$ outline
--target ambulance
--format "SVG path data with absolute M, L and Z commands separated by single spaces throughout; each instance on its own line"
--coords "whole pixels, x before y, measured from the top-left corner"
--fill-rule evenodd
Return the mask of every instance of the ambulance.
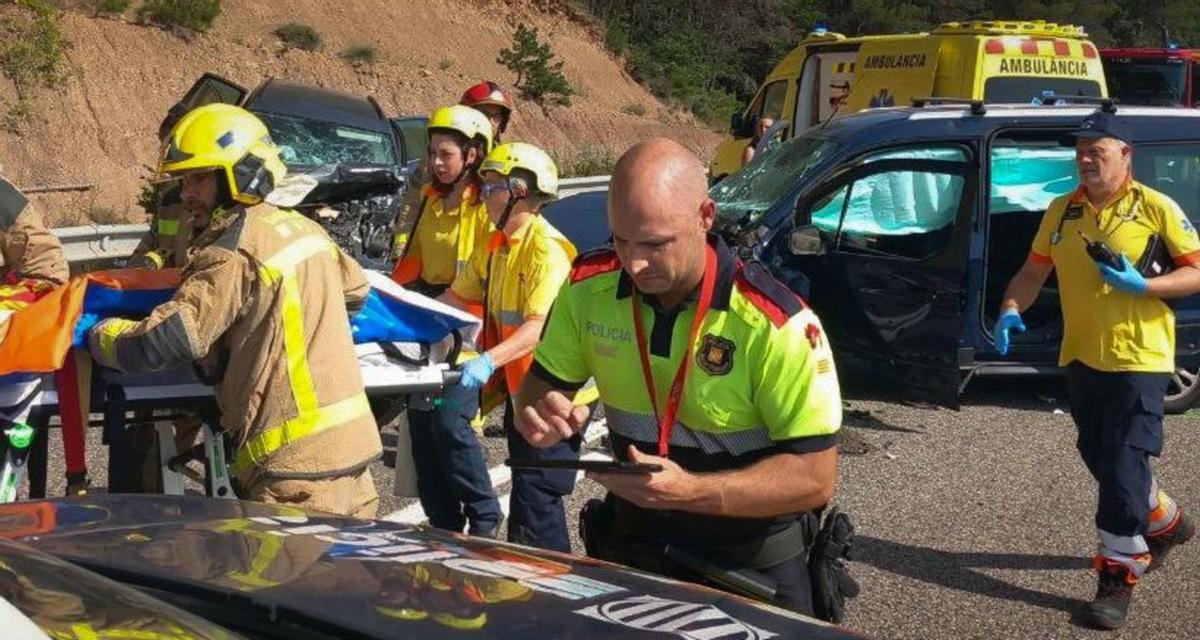
M 1106 97 L 1105 75 L 1097 49 L 1087 38 L 1082 27 L 1035 21 L 977 21 L 946 23 L 927 33 L 850 37 L 819 29 L 808 35 L 774 67 L 747 108 L 731 117 L 731 137 L 719 145 L 709 169 L 714 183 L 740 168 L 742 152 L 750 140 L 755 124 L 764 115 L 787 122 L 781 130 L 785 139 L 839 115 L 871 108 L 908 106 L 913 98 L 931 97 L 979 100 L 990 103 L 1040 103 L 1045 95 Z

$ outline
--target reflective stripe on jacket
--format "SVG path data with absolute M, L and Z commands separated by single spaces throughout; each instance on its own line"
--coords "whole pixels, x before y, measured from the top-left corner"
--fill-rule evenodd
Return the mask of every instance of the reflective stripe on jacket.
M 200 236 L 175 296 L 140 322 L 105 322 L 91 335 L 93 354 L 104 364 L 127 371 L 162 370 L 201 360 L 224 372 L 215 389 L 223 427 L 238 437 L 233 470 L 247 484 L 261 472 L 273 477 L 313 478 L 330 477 L 359 471 L 382 453 L 378 432 L 365 395 L 350 332 L 348 308 L 358 309 L 370 288 L 360 267 L 340 250 L 318 224 L 294 212 L 260 205 L 222 215 Z

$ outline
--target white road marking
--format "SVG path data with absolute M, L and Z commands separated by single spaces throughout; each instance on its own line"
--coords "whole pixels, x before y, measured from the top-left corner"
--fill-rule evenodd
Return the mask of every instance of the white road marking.
M 425 514 L 419 502 L 414 503 L 383 516 L 378 519 L 390 522 L 414 525 L 423 524 L 426 520 Z M 586 460 L 603 460 L 611 458 L 602 452 L 587 449 L 587 445 L 597 442 L 601 436 L 607 433 L 607 425 L 603 418 L 590 425 L 585 435 L 584 452 L 580 458 Z M 502 464 L 489 468 L 489 475 L 493 487 L 498 488 L 511 482 L 511 469 Z M 506 518 L 509 512 L 509 501 L 511 493 L 507 492 L 497 495 Z M 583 476 L 583 472 L 579 471 L 576 478 L 577 483 Z

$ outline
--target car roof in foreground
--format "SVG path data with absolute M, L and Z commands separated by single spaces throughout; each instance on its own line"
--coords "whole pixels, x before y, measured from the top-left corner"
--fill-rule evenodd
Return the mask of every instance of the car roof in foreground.
M 390 124 L 387 119 L 380 115 L 368 99 L 364 97 L 311 85 L 271 79 L 260 86 L 248 99 L 246 105 L 251 111 L 326 121 L 366 130 L 390 133 Z
M 846 141 L 864 138 L 881 141 L 903 141 L 909 138 L 971 136 L 987 134 L 994 130 L 1014 126 L 1039 126 L 1056 127 L 1073 126 L 1097 110 L 1100 106 L 1082 105 L 1047 106 L 1012 104 L 985 104 L 983 114 L 972 114 L 969 106 L 955 104 L 920 107 L 907 107 L 872 109 L 836 118 L 824 128 L 815 128 L 806 133 L 831 137 Z M 1128 120 L 1138 142 L 1149 142 L 1200 138 L 1200 110 L 1183 108 L 1128 106 L 1117 105 L 1116 114 Z M 1170 126 L 1159 126 L 1168 121 Z
M 197 602 L 218 603 L 302 625 L 309 623 L 367 637 L 456 637 L 469 628 L 473 637 L 567 637 L 661 637 L 664 631 L 683 637 L 722 639 L 811 638 L 855 638 L 857 634 L 742 598 L 588 559 L 402 524 L 309 514 L 281 506 L 183 496 L 97 496 L 0 505 L 0 534 L 123 582 Z

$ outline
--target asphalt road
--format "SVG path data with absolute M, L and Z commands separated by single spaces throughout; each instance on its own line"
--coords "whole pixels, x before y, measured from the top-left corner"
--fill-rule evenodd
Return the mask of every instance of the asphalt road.
M 1074 450 L 1073 429 L 1060 383 L 1044 380 L 974 382 L 960 411 L 909 405 L 881 390 L 849 390 L 837 503 L 853 516 L 858 532 L 858 559 L 851 568 L 863 591 L 851 604 L 846 626 L 881 638 L 1200 638 L 1200 539 L 1175 551 L 1164 568 L 1146 577 L 1138 587 L 1127 628 L 1114 634 L 1087 630 L 1074 625 L 1073 613 L 1094 594 L 1095 579 L 1088 567 L 1096 538 L 1091 524 L 1095 487 Z M 1165 487 L 1185 506 L 1200 514 L 1200 411 L 1168 418 L 1166 453 L 1156 467 Z M 393 514 L 399 519 L 421 519 L 412 500 L 391 496 L 392 470 L 381 462 L 372 468 L 382 497 L 380 515 Z M 89 459 L 95 485 L 104 486 L 104 454 L 95 428 L 89 435 Z M 495 478 L 505 480 L 503 438 L 485 439 Z M 568 509 L 573 518 L 585 500 L 602 494 L 598 486 L 584 479 L 570 499 Z M 52 434 L 51 496 L 64 490 L 57 432 Z M 506 482 L 496 488 L 506 495 Z

